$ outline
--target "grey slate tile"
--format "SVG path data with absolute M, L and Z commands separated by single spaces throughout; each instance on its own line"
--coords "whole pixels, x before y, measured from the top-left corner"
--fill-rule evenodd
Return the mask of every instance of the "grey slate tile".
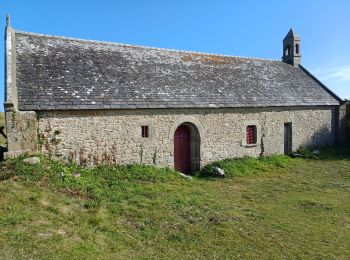
M 89 41 L 34 34 L 16 31 L 17 84 L 20 110 L 86 109 L 123 109 L 146 108 L 237 107 L 296 106 L 331 105 L 339 105 L 339 101 L 316 79 L 301 67 L 294 67 L 280 61 L 265 60 L 161 49 L 103 42 Z

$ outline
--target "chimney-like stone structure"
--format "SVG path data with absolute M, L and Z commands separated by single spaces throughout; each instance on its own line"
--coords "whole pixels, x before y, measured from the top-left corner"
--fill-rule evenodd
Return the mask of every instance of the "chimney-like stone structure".
M 282 58 L 283 62 L 290 64 L 297 67 L 301 62 L 301 53 L 300 38 L 293 29 L 290 29 L 290 30 L 283 40 L 283 56 Z

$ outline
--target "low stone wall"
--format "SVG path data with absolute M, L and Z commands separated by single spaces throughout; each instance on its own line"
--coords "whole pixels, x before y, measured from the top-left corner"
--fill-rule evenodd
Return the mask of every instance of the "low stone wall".
M 5 116 L 8 152 L 4 153 L 4 158 L 8 158 L 15 157 L 21 154 L 26 153 L 37 152 L 37 122 L 36 113 L 33 111 L 17 111 L 14 109 L 9 109 L 5 111 Z
M 300 107 L 298 108 L 253 108 L 215 109 L 174 109 L 116 110 L 72 111 L 38 112 L 38 142 L 40 150 L 54 157 L 89 165 L 104 163 L 122 164 L 131 163 L 138 163 L 155 164 L 172 168 L 174 164 L 173 143 L 174 132 L 180 124 L 188 122 L 197 127 L 200 138 L 200 162 L 201 166 L 213 161 L 229 157 L 258 156 L 262 154 L 278 154 L 284 152 L 284 123 L 292 123 L 292 149 L 296 150 L 299 146 L 320 146 L 335 143 L 337 124 L 336 107 Z M 247 125 L 257 125 L 257 145 L 247 146 L 245 142 L 245 130 Z M 141 138 L 141 128 L 144 124 L 149 126 L 149 138 Z

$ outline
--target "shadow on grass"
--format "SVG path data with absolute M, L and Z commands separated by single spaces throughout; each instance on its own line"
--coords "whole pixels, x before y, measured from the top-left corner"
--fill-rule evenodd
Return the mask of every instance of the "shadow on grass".
M 333 146 L 326 146 L 318 148 L 311 149 L 307 149 L 302 147 L 297 150 L 296 154 L 297 154 L 302 158 L 306 159 L 323 160 L 350 160 L 350 149 L 349 147 L 345 147 L 332 145 Z

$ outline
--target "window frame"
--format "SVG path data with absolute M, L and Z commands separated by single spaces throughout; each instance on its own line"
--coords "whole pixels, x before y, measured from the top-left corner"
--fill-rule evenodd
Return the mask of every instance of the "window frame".
M 149 138 L 149 126 L 147 125 L 141 125 L 141 137 L 144 138 Z
M 261 125 L 259 121 L 257 120 L 244 120 L 242 126 L 242 136 L 241 143 L 242 147 L 246 147 L 246 148 L 259 146 L 261 143 Z M 255 132 L 255 141 L 257 141 L 253 144 L 247 144 L 247 131 L 246 131 L 248 126 L 253 126 L 251 125 L 255 126 L 256 131 Z

